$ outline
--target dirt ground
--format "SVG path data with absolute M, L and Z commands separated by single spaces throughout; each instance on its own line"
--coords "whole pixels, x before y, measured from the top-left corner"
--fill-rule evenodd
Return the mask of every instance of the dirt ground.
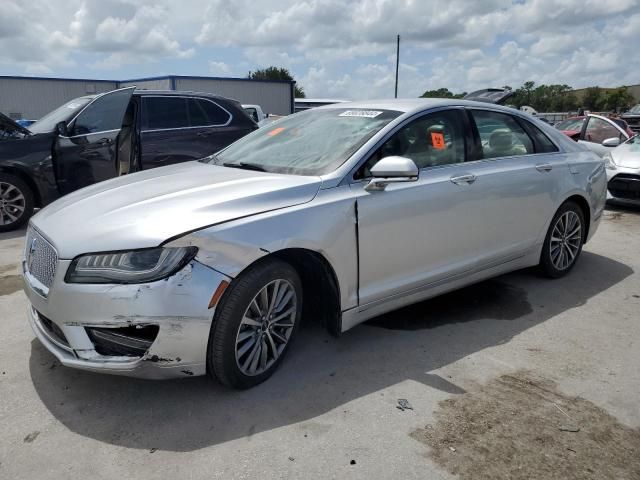
M 469 479 L 594 479 L 640 480 L 640 429 L 633 429 L 622 425 L 607 412 L 585 399 L 563 395 L 554 383 L 527 372 L 520 371 L 510 375 L 503 375 L 462 395 L 441 401 L 435 415 L 437 422 L 412 432 L 412 437 L 430 447 L 429 457 L 439 465 L 462 480 Z

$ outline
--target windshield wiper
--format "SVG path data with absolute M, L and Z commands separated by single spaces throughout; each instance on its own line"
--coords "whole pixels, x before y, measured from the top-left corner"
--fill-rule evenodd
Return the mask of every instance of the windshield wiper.
M 260 165 L 252 163 L 245 162 L 241 162 L 235 163 L 227 162 L 222 164 L 223 166 L 233 168 L 237 168 L 256 171 L 264 172 L 268 171 L 265 168 Z

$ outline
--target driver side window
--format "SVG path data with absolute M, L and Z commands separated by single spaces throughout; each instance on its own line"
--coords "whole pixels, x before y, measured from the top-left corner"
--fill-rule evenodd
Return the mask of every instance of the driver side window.
M 127 99 L 131 96 L 131 92 L 127 90 L 119 90 L 107 94 L 95 100 L 84 109 L 76 119 L 73 126 L 72 136 L 88 134 L 120 129 L 122 127 L 123 115 L 129 103 Z
M 354 178 L 359 179 L 371 176 L 370 169 L 383 158 L 390 156 L 400 156 L 409 158 L 415 162 L 419 169 L 440 166 L 455 163 L 461 163 L 465 161 L 465 140 L 463 122 L 460 113 L 457 109 L 432 113 L 419 118 L 408 124 L 397 132 L 379 148 L 359 170 Z

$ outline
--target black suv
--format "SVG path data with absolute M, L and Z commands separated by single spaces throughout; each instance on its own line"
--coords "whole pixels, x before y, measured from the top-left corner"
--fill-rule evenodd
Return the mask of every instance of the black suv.
M 15 229 L 27 221 L 35 208 L 44 206 L 63 195 L 88 185 L 121 175 L 174 163 L 198 159 L 215 153 L 258 127 L 247 115 L 237 101 L 205 93 L 140 90 L 130 87 L 94 96 L 79 97 L 61 106 L 26 129 L 0 113 L 0 232 Z

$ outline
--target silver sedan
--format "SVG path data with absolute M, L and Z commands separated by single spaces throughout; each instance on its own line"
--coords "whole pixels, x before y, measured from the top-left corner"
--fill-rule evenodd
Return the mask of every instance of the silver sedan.
M 245 389 L 266 380 L 283 360 L 302 320 L 317 319 L 336 335 L 385 312 L 516 269 L 537 265 L 551 278 L 568 274 L 601 220 L 607 191 L 604 161 L 553 128 L 513 109 L 462 100 L 419 99 L 336 104 L 293 115 L 243 138 L 217 154 L 199 161 L 146 171 L 97 184 L 68 195 L 40 211 L 30 222 L 23 265 L 26 292 L 30 302 L 28 318 L 38 339 L 66 366 L 101 372 L 155 378 L 210 374 L 228 386 Z

